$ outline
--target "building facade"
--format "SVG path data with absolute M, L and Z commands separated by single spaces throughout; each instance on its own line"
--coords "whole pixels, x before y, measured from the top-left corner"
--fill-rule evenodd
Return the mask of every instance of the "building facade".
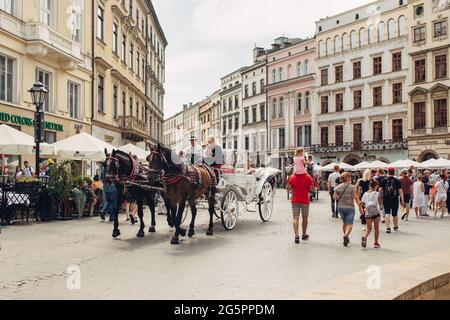
M 409 123 L 408 131 L 409 149 L 409 158 L 420 161 L 424 161 L 434 158 L 450 158 L 450 144 L 449 109 L 450 81 L 448 67 L 450 52 L 450 39 L 448 33 L 448 26 L 450 14 L 450 2 L 441 0 L 429 1 L 410 0 L 408 10 L 409 52 L 410 57 L 409 66 L 409 103 L 408 107 Z
M 167 43 L 150 0 L 114 0 L 108 1 L 94 0 L 92 6 L 95 13 L 95 22 L 92 37 L 94 46 L 93 51 L 94 57 L 92 91 L 92 112 L 93 136 L 117 146 L 132 143 L 146 149 L 151 145 L 161 141 L 162 137 L 165 60 L 165 50 Z
M 267 155 L 267 128 L 266 89 L 267 77 L 266 70 L 266 57 L 265 50 L 261 48 L 255 48 L 253 60 L 254 64 L 241 72 L 242 80 L 242 107 L 243 111 L 242 118 L 243 141 L 242 144 L 244 149 L 248 154 L 249 159 L 254 165 L 259 166 L 266 163 Z
M 165 146 L 169 148 L 178 152 L 183 149 L 184 143 L 184 116 L 182 112 L 180 112 L 175 115 L 165 120 L 163 125 L 164 135 L 163 141 Z
M 313 144 L 312 151 L 314 162 L 324 165 L 334 162 L 344 162 L 354 165 L 362 161 L 382 160 L 388 163 L 408 157 L 407 131 L 408 126 L 407 115 L 407 79 L 409 63 L 408 58 L 408 34 L 406 21 L 408 12 L 406 1 L 379 0 L 373 3 L 316 22 L 316 45 L 317 49 L 316 68 L 316 90 L 317 98 L 312 121 L 313 125 Z
M 28 91 L 36 81 L 41 81 L 50 92 L 43 108 L 45 112 L 45 141 L 51 143 L 61 140 L 80 132 L 91 132 L 91 76 L 92 72 L 91 55 L 91 19 L 89 14 L 91 1 L 55 0 L 33 2 L 26 0 L 16 0 L 12 1 L 0 1 L 0 124 L 7 124 L 34 137 L 34 108 Z M 34 165 L 34 159 L 31 158 L 5 155 L 6 168 L 2 168 L 2 172 L 15 170 L 15 166 L 28 159 Z M 70 12 L 66 10 L 71 4 L 77 9 Z M 4 160 L 0 159 L 2 165 Z
M 199 109 L 200 125 L 200 129 L 199 146 L 200 144 L 204 150 L 208 144 L 208 140 L 211 134 L 211 124 L 212 118 L 211 120 L 212 113 L 211 115 L 212 108 L 211 97 L 208 97 L 200 103 Z
M 183 149 L 187 148 L 190 144 L 190 140 L 193 136 L 197 139 L 197 143 L 200 144 L 201 142 L 201 133 L 200 110 L 200 106 L 205 104 L 203 102 L 199 102 L 194 104 L 190 103 L 189 105 L 184 105 L 183 110 L 183 121 L 184 125 L 183 140 Z
M 267 54 L 267 65 L 268 83 L 267 90 L 268 122 L 270 137 L 271 165 L 284 170 L 287 161 L 294 156 L 296 148 L 302 146 L 308 152 L 311 145 L 311 113 L 314 103 L 315 75 L 315 44 L 314 39 L 303 40 L 299 39 L 290 39 L 282 37 L 277 39 Z
M 210 136 L 214 137 L 216 141 L 216 144 L 221 145 L 222 145 L 221 134 L 221 108 L 220 90 L 216 90 L 211 96 L 211 127 Z

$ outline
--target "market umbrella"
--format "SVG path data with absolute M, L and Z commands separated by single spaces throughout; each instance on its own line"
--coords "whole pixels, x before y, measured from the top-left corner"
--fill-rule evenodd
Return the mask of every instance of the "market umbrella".
M 441 159 L 436 160 L 433 162 L 427 165 L 428 166 L 424 169 L 431 169 L 435 170 L 440 169 L 450 169 L 450 160 L 444 159 L 441 158 Z
M 34 155 L 36 150 L 34 137 L 17 130 L 7 125 L 3 124 L 4 125 L 0 125 L 0 154 L 13 155 Z M 40 143 L 40 154 L 50 156 L 54 154 L 54 150 L 53 146 L 46 143 Z
M 431 159 L 426 161 L 420 164 L 419 169 L 428 169 L 429 167 L 430 166 L 438 160 L 435 159 Z
M 336 163 L 332 163 L 324 167 L 322 171 L 334 171 L 334 167 L 335 165 L 339 165 L 340 169 L 343 169 L 347 171 L 354 169 L 352 168 L 354 167 L 345 163 L 338 164 Z
M 420 164 L 417 162 L 410 160 L 399 160 L 389 165 L 391 167 L 395 168 L 396 170 L 407 169 L 411 168 L 412 167 L 416 168 L 420 167 Z
M 370 163 L 366 162 L 363 162 L 359 163 L 360 164 L 354 166 L 353 169 L 356 171 L 368 169 L 372 168 L 372 165 Z
M 378 160 L 376 161 L 375 161 L 371 163 L 370 164 L 370 168 L 377 169 L 385 169 L 389 167 L 389 166 L 391 166 L 386 163 Z
M 120 150 L 127 153 L 131 153 L 133 156 L 137 156 L 137 158 L 141 161 L 146 161 L 147 157 L 151 153 L 135 145 L 132 144 L 128 144 L 118 149 Z
M 105 148 L 108 152 L 112 152 L 116 148 L 112 145 L 105 142 L 86 133 L 81 133 L 60 141 L 54 144 L 55 152 L 58 159 L 65 160 L 84 160 L 88 161 L 101 162 L 105 160 Z

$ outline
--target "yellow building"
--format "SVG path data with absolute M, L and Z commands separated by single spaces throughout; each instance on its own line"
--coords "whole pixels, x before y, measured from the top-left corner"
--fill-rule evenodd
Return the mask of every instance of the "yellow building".
M 165 50 L 167 42 L 151 2 L 147 0 L 112 0 L 108 1 L 94 0 L 92 4 L 96 19 L 93 36 L 94 48 L 93 53 L 94 57 L 93 106 L 93 135 L 116 146 L 124 145 L 131 142 L 143 148 L 162 140 L 163 126 L 163 113 L 165 66 Z
M 82 131 L 91 133 L 91 111 L 88 107 L 91 103 L 91 50 L 91 18 L 85 6 L 92 2 L 87 0 L 50 0 L 46 1 L 32 0 L 0 0 L 0 124 L 7 124 L 30 135 L 34 135 L 33 121 L 35 108 L 32 104 L 31 97 L 28 91 L 37 80 L 43 82 L 49 90 L 49 95 L 44 107 L 45 113 L 45 141 L 52 143 Z M 29 160 L 34 164 L 32 157 L 6 156 L 9 170 L 13 170 L 16 165 L 25 160 Z

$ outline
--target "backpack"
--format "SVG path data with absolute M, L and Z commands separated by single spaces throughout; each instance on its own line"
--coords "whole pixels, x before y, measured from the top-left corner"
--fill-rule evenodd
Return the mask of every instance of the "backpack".
M 399 193 L 398 195 L 398 190 L 395 183 L 396 179 L 393 177 L 388 177 L 386 180 L 385 186 L 383 189 L 383 195 L 384 199 L 394 200 L 398 199 Z

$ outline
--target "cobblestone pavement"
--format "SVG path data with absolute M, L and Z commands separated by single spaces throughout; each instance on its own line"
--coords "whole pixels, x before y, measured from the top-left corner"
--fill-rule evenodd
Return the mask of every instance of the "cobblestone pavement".
M 293 243 L 290 206 L 283 191 L 279 191 L 276 197 L 275 212 L 271 223 L 262 224 L 257 213 L 243 213 L 235 231 L 225 232 L 220 222 L 216 221 L 214 237 L 206 237 L 207 212 L 200 210 L 196 237 L 192 239 L 185 238 L 180 246 L 174 247 L 169 244 L 171 234 L 164 217 L 158 217 L 157 234 L 147 234 L 143 240 L 135 237 L 138 227 L 125 224 L 121 226 L 122 236 L 118 241 L 111 238 L 112 226 L 95 218 L 43 224 L 22 225 L 4 228 L 0 237 L 0 299 L 294 299 L 325 282 L 350 274 L 362 271 L 373 265 L 381 266 L 446 249 L 450 246 L 450 217 L 439 221 L 412 219 L 401 224 L 400 232 L 389 235 L 383 233 L 381 237 L 382 250 L 377 251 L 373 249 L 362 250 L 359 245 L 362 227 L 356 225 L 351 248 L 342 248 L 341 223 L 332 219 L 328 204 L 328 197 L 323 193 L 319 202 L 312 205 L 310 230 L 311 240 L 298 246 Z M 71 266 L 79 266 L 81 271 L 81 290 L 67 290 L 67 269 Z

